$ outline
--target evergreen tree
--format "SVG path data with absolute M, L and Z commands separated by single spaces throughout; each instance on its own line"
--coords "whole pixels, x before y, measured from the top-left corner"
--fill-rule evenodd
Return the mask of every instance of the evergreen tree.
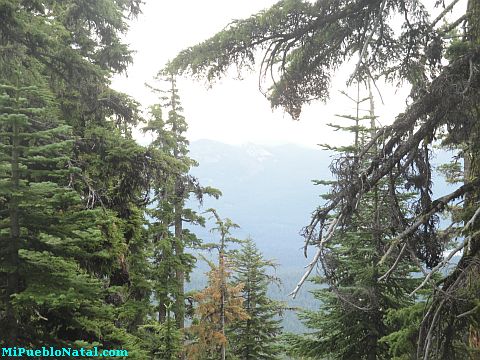
M 248 239 L 242 246 L 241 250 L 235 254 L 233 262 L 234 273 L 233 278 L 233 285 L 243 285 L 241 292 L 243 299 L 243 307 L 248 317 L 233 322 L 228 326 L 227 335 L 233 352 L 239 359 L 246 360 L 279 359 L 279 350 L 277 344 L 278 336 L 282 333 L 281 316 L 285 306 L 280 303 L 269 298 L 267 294 L 269 284 L 278 284 L 278 279 L 266 273 L 268 268 L 275 268 L 275 263 L 264 259 L 252 240 Z
M 144 344 L 148 349 L 150 354 L 149 359 L 168 360 L 174 360 L 178 359 L 182 352 L 182 333 L 177 327 L 175 320 L 171 316 L 171 304 L 168 304 L 165 311 L 166 316 L 165 320 L 161 323 L 153 321 L 149 324 L 141 326 L 140 334 Z
M 194 338 L 194 342 L 189 348 L 189 358 L 201 360 L 211 360 L 232 358 L 233 354 L 226 351 L 229 344 L 226 334 L 227 326 L 234 321 L 249 318 L 242 305 L 243 301 L 241 294 L 243 284 L 232 285 L 229 281 L 231 274 L 231 266 L 230 253 L 227 249 L 228 244 L 241 242 L 230 235 L 230 230 L 239 227 L 229 219 L 222 219 L 214 209 L 208 209 L 215 219 L 216 226 L 211 230 L 220 233 L 220 243 L 207 243 L 202 246 L 208 249 L 214 249 L 218 251 L 218 264 L 208 261 L 211 269 L 208 275 L 208 284 L 205 289 L 197 293 L 194 297 L 198 304 L 195 313 L 194 322 L 190 328 L 190 332 Z
M 3 346 L 25 345 L 38 346 L 77 344 L 83 346 L 92 346 L 95 342 L 105 347 L 125 345 L 129 338 L 114 326 L 112 308 L 103 302 L 106 284 L 96 275 L 107 274 L 122 245 L 114 242 L 110 243 L 110 253 L 104 250 L 104 234 L 108 232 L 115 233 L 115 224 L 109 224 L 108 213 L 96 210 L 85 209 L 78 194 L 72 187 L 72 176 L 81 170 L 70 164 L 73 141 L 70 128 L 58 119 L 58 112 L 48 90 L 30 86 L 23 86 L 19 85 L 2 85 L 0 89 L 1 163 L 1 201 L 5 210 L 1 215 L 2 229 L 0 233 L 2 246 L 1 261 L 1 342 Z
M 175 79 L 170 75 L 166 80 L 170 87 L 168 91 L 156 90 L 162 94 L 162 103 L 151 107 L 151 119 L 143 130 L 151 133 L 154 137 L 149 148 L 155 162 L 155 170 L 152 176 L 152 185 L 153 195 L 150 200 L 153 207 L 148 213 L 152 219 L 149 229 L 150 236 L 153 248 L 153 279 L 155 297 L 157 304 L 159 322 L 164 322 L 166 318 L 166 306 L 173 300 L 173 310 L 178 328 L 183 329 L 185 318 L 185 305 L 184 284 L 193 268 L 196 258 L 184 250 L 187 248 L 197 247 L 201 244 L 198 238 L 189 230 L 184 228 L 184 222 L 195 225 L 204 225 L 204 218 L 191 209 L 185 206 L 187 200 L 193 196 L 202 204 L 203 196 L 208 195 L 218 198 L 221 193 L 216 189 L 200 186 L 198 180 L 189 173 L 192 167 L 198 166 L 197 162 L 188 156 L 188 140 L 184 137 L 188 126 L 183 114 Z M 162 109 L 168 109 L 167 119 L 163 119 Z
M 322 304 L 319 312 L 305 311 L 300 316 L 314 333 L 290 338 L 293 353 L 304 356 L 337 359 L 390 359 L 389 350 L 382 338 L 391 332 L 385 318 L 388 310 L 400 309 L 413 304 L 408 295 L 415 287 L 415 280 L 411 279 L 409 274 L 416 269 L 407 257 L 398 266 L 396 276 L 387 282 L 379 281 L 379 277 L 388 270 L 389 263 L 379 267 L 378 262 L 384 254 L 385 245 L 396 233 L 391 231 L 394 223 L 410 221 L 405 215 L 409 194 L 403 190 L 403 213 L 392 212 L 391 198 L 387 195 L 392 191 L 402 191 L 398 181 L 378 185 L 363 197 L 358 206 L 358 210 L 345 226 L 337 233 L 325 247 L 322 264 L 324 276 L 316 278 L 315 283 L 328 286 L 314 291 L 314 295 Z M 360 100 L 360 84 L 358 84 L 357 100 L 344 93 L 356 104 L 356 115 L 339 115 L 342 119 L 354 122 L 353 126 L 331 125 L 336 128 L 352 133 L 354 138 L 353 145 L 344 147 L 327 147 L 339 152 L 331 167 L 338 180 L 326 183 L 335 188 L 338 182 L 350 181 L 343 172 L 346 163 L 357 161 L 357 154 L 362 145 L 375 135 L 375 117 L 371 91 L 368 96 Z M 361 116 L 360 105 L 370 99 L 370 109 L 367 115 Z M 363 126 L 361 121 L 370 121 L 370 126 Z M 327 200 L 332 194 L 326 194 Z
M 81 202 L 95 220 L 99 233 L 84 243 L 89 244 L 95 240 L 99 248 L 87 250 L 81 262 L 83 267 L 106 288 L 106 293 L 97 296 L 101 308 L 113 308 L 108 316 L 122 334 L 117 337 L 132 339 L 139 325 L 144 322 L 150 309 L 150 286 L 148 282 L 146 252 L 147 239 L 143 231 L 144 219 L 145 195 L 148 189 L 149 167 L 149 154 L 131 138 L 131 129 L 139 120 L 138 104 L 129 97 L 110 89 L 110 78 L 114 73 L 124 71 L 131 60 L 131 54 L 121 37 L 127 29 L 126 19 L 138 15 L 140 1 L 132 0 L 123 1 L 110 0 L 98 2 L 82 1 L 47 2 L 13 0 L 4 2 L 0 6 L 0 77 L 4 83 L 16 84 L 16 70 L 21 71 L 23 81 L 27 84 L 35 84 L 38 88 L 47 89 L 57 104 L 58 114 L 71 127 L 72 141 L 68 167 L 79 170 L 70 173 L 68 182 L 78 195 Z M 131 351 L 135 348 L 134 342 L 130 342 Z

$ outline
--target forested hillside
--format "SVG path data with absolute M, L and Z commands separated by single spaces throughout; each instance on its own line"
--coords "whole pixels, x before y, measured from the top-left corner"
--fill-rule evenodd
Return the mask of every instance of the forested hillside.
M 129 26 L 142 19 L 142 0 L 0 0 L 0 351 L 3 358 L 114 357 L 128 359 L 248 360 L 252 359 L 433 360 L 477 359 L 480 355 L 480 121 L 480 0 L 423 1 L 405 0 L 281 0 L 245 19 L 224 19 L 228 25 L 199 44 L 189 44 L 145 79 L 150 98 L 113 89 L 112 78 L 128 73 L 135 58 L 128 36 Z M 322 111 L 314 117 L 336 137 L 322 144 L 265 146 L 256 144 L 232 145 L 210 140 L 190 141 L 188 100 L 181 93 L 197 79 L 212 87 L 218 79 L 258 75 L 259 95 L 301 125 L 303 110 L 321 102 L 339 104 L 335 115 Z M 195 28 L 178 26 L 168 32 L 143 34 L 158 51 L 182 31 L 192 34 Z M 382 96 L 384 89 L 409 89 L 408 98 Z M 379 104 L 397 110 L 399 101 L 405 104 L 402 113 L 379 115 Z M 230 94 L 260 124 L 255 107 Z M 340 89 L 331 90 L 336 77 L 349 79 Z

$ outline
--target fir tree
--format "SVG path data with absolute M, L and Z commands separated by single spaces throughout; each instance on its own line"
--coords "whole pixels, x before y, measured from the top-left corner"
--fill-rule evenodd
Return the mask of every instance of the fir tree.
M 388 264 L 379 267 L 378 262 L 384 254 L 385 244 L 396 234 L 392 231 L 393 223 L 410 221 L 405 215 L 410 195 L 404 189 L 403 200 L 404 213 L 393 213 L 389 195 L 390 191 L 400 191 L 397 181 L 378 185 L 363 197 L 354 216 L 350 218 L 348 224 L 341 229 L 325 247 L 322 264 L 323 277 L 316 277 L 315 283 L 327 286 L 314 291 L 314 296 L 322 303 L 320 311 L 305 311 L 299 316 L 313 332 L 302 336 L 292 336 L 289 340 L 292 353 L 313 358 L 374 360 L 379 359 L 391 359 L 390 351 L 383 340 L 393 329 L 389 328 L 386 319 L 387 311 L 402 309 L 414 303 L 407 295 L 415 288 L 415 280 L 410 278 L 410 273 L 415 270 L 412 262 L 406 257 L 397 267 L 397 274 L 387 282 L 379 281 L 379 277 L 388 270 Z M 356 162 L 358 152 L 363 143 L 374 137 L 376 128 L 372 94 L 360 100 L 360 84 L 358 84 L 357 100 L 353 99 L 345 93 L 356 105 L 356 115 L 339 115 L 342 119 L 354 122 L 353 126 L 331 125 L 336 128 L 352 133 L 354 138 L 353 145 L 344 147 L 327 147 L 339 153 L 331 167 L 338 180 L 331 182 L 318 182 L 335 187 L 338 182 L 349 182 L 343 171 L 347 162 Z M 370 100 L 370 112 L 363 117 L 360 113 L 360 104 Z M 361 121 L 370 121 L 369 126 L 363 126 Z M 326 194 L 327 199 L 332 194 Z
M 231 345 L 232 352 L 240 359 L 244 360 L 279 359 L 279 348 L 277 344 L 278 336 L 282 333 L 281 320 L 281 314 L 286 306 L 269 298 L 267 294 L 268 286 L 272 284 L 278 285 L 278 279 L 266 273 L 268 268 L 275 268 L 276 264 L 264 258 L 251 239 L 247 239 L 239 252 L 235 254 L 233 262 L 233 284 L 243 285 L 241 292 L 243 299 L 243 307 L 248 317 L 232 322 L 228 327 L 227 336 Z
M 182 332 L 178 329 L 174 318 L 171 317 L 171 308 L 172 304 L 168 304 L 165 311 L 166 316 L 164 321 L 160 323 L 156 321 L 153 321 L 149 324 L 141 326 L 140 334 L 143 342 L 148 349 L 150 354 L 149 359 L 168 360 L 174 360 L 178 359 L 182 352 L 183 347 L 182 340 Z
M 166 318 L 166 306 L 173 300 L 173 311 L 178 328 L 183 329 L 185 318 L 185 305 L 184 284 L 193 268 L 196 260 L 194 256 L 186 252 L 186 248 L 198 247 L 200 243 L 199 239 L 189 230 L 184 228 L 184 222 L 194 225 L 204 225 L 204 218 L 191 209 L 185 206 L 186 201 L 193 196 L 201 203 L 205 194 L 218 198 L 221 194 L 218 190 L 208 187 L 202 187 L 196 178 L 190 175 L 191 168 L 197 166 L 197 162 L 188 156 L 188 141 L 185 137 L 188 125 L 183 115 L 175 79 L 170 76 L 165 79 L 170 88 L 166 91 L 153 89 L 162 94 L 161 103 L 152 106 L 150 111 L 151 119 L 143 130 L 152 134 L 154 138 L 149 148 L 153 156 L 155 169 L 151 178 L 153 195 L 150 200 L 152 208 L 148 213 L 152 219 L 148 230 L 153 249 L 153 269 L 152 278 L 154 286 L 155 299 L 158 303 L 158 322 L 164 322 Z M 168 110 L 166 119 L 164 119 L 162 109 Z
M 21 343 L 36 346 L 76 344 L 87 347 L 99 342 L 102 346 L 124 346 L 129 338 L 114 326 L 112 308 L 103 302 L 106 284 L 97 275 L 101 273 L 107 274 L 115 259 L 115 253 L 120 251 L 120 244 L 112 242 L 110 252 L 104 250 L 104 237 L 107 232 L 115 233 L 115 224 L 109 224 L 108 213 L 84 208 L 80 196 L 72 187 L 73 176 L 81 170 L 70 164 L 73 141 L 70 128 L 58 119 L 58 111 L 48 91 L 33 86 L 11 85 L 2 85 L 0 89 L 0 121 L 2 142 L 1 153 L 1 201 L 7 211 L 2 212 L 1 297 L 0 306 L 2 310 L 1 342 L 5 346 L 13 346 Z
M 211 269 L 208 275 L 208 284 L 205 289 L 197 293 L 194 297 L 198 304 L 195 312 L 194 323 L 189 329 L 195 341 L 189 348 L 189 358 L 201 360 L 213 360 L 219 359 L 224 360 L 233 356 L 230 352 L 226 353 L 229 343 L 226 333 L 227 326 L 234 321 L 249 318 L 242 305 L 243 301 L 241 294 L 243 284 L 232 285 L 229 281 L 231 274 L 231 265 L 230 254 L 227 249 L 228 244 L 239 243 L 239 240 L 231 236 L 230 230 L 239 227 L 229 219 L 222 219 L 214 209 L 209 209 L 215 220 L 216 226 L 211 230 L 220 234 L 220 241 L 216 243 L 207 243 L 202 246 L 208 249 L 214 249 L 218 251 L 218 264 L 208 261 Z
M 119 93 L 110 88 L 110 78 L 115 73 L 125 71 L 131 60 L 130 50 L 122 41 L 122 36 L 128 29 L 126 18 L 134 18 L 140 11 L 140 1 L 134 0 L 121 1 L 111 0 L 98 2 L 80 1 L 47 2 L 13 0 L 1 3 L 0 49 L 0 79 L 11 84 L 16 82 L 15 70 L 19 69 L 26 82 L 48 90 L 58 105 L 59 114 L 71 128 L 75 141 L 72 145 L 70 167 L 80 169 L 68 179 L 84 206 L 93 212 L 103 214 L 96 216 L 102 240 L 98 239 L 100 258 L 88 255 L 82 261 L 83 266 L 108 286 L 106 295 L 99 298 L 115 308 L 110 316 L 118 328 L 129 331 L 124 336 L 129 338 L 145 320 L 150 308 L 150 287 L 148 283 L 146 253 L 147 237 L 143 235 L 145 194 L 148 189 L 149 167 L 149 154 L 131 138 L 131 128 L 139 122 L 138 103 L 124 94 Z

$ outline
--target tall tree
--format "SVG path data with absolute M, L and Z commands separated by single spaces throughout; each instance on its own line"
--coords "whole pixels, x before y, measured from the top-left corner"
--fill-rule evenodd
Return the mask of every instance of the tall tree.
M 279 285 L 279 279 L 267 273 L 268 268 L 275 268 L 277 264 L 264 258 L 251 239 L 247 239 L 243 244 L 239 252 L 235 254 L 233 261 L 233 285 L 243 285 L 241 292 L 243 299 L 243 307 L 248 317 L 234 321 L 227 327 L 227 336 L 231 344 L 232 351 L 239 359 L 246 360 L 262 359 L 267 360 L 279 359 L 278 336 L 282 333 L 281 318 L 285 305 L 268 297 L 267 293 L 269 285 Z
M 202 187 L 196 178 L 190 174 L 191 168 L 198 166 L 197 162 L 188 156 L 188 147 L 189 143 L 185 136 L 188 125 L 182 113 L 182 108 L 174 76 L 167 76 L 164 81 L 170 86 L 167 91 L 153 89 L 161 94 L 161 103 L 153 106 L 150 111 L 151 118 L 143 131 L 153 134 L 153 140 L 149 148 L 153 155 L 155 170 L 151 179 L 153 194 L 150 200 L 153 208 L 148 212 L 152 219 L 149 230 L 154 254 L 154 266 L 153 279 L 156 300 L 158 301 L 158 317 L 160 322 L 164 322 L 166 317 L 165 311 L 170 302 L 174 302 L 173 310 L 178 328 L 183 329 L 185 320 L 185 305 L 184 284 L 193 268 L 196 258 L 184 250 L 189 247 L 198 247 L 200 243 L 199 239 L 189 230 L 184 228 L 185 222 L 195 225 L 204 225 L 204 218 L 186 206 L 186 202 L 193 196 L 201 204 L 205 195 L 213 196 L 217 198 L 221 195 L 220 191 L 210 187 Z M 161 109 L 166 109 L 168 114 L 166 120 Z
M 467 8 L 455 19 L 447 20 L 451 10 L 460 9 L 461 2 L 454 0 L 447 6 L 443 1 L 429 2 L 402 0 L 303 1 L 299 0 L 285 0 L 245 20 L 235 21 L 223 31 L 201 44 L 181 52 L 169 65 L 169 69 L 207 75 L 210 80 L 219 77 L 230 65 L 247 66 L 256 61 L 255 50 L 263 49 L 262 74 L 270 73 L 277 76 L 267 92 L 273 106 L 281 106 L 295 118 L 299 117 L 302 105 L 316 99 L 327 99 L 330 80 L 342 64 L 350 60 L 356 63 L 351 79 L 381 79 L 407 81 L 412 85 L 411 101 L 405 111 L 397 116 L 393 124 L 378 130 L 377 136 L 384 139 L 369 162 L 360 168 L 355 164 L 350 164 L 351 181 L 333 194 L 328 204 L 316 211 L 306 232 L 306 245 L 315 244 L 317 249 L 299 285 L 303 283 L 322 257 L 324 247 L 349 220 L 361 198 L 381 181 L 408 172 L 418 196 L 416 206 L 412 207 L 417 219 L 410 224 L 399 224 L 399 236 L 392 239 L 380 263 L 384 264 L 390 256 L 414 238 L 416 258 L 432 271 L 425 276 L 422 287 L 429 283 L 430 278 L 447 265 L 453 255 L 442 257 L 449 238 L 464 237 L 453 252 L 464 250 L 455 270 L 443 279 L 429 304 L 419 335 L 417 358 L 465 358 L 465 353 L 478 346 L 478 316 L 476 301 L 478 297 L 478 260 L 480 256 L 478 229 L 478 205 L 480 182 L 478 175 L 478 106 L 480 98 L 479 46 L 480 0 L 468 0 Z M 465 164 L 465 183 L 449 194 L 434 200 L 431 196 L 431 168 L 429 152 L 437 135 L 446 132 L 450 142 L 464 146 Z M 447 236 L 439 236 L 434 218 L 458 198 L 463 198 L 466 204 L 463 216 L 455 218 Z M 359 161 L 370 151 L 378 139 L 372 139 L 359 153 Z M 393 30 L 400 18 L 404 25 L 397 31 Z M 429 10 L 436 11 L 437 16 L 430 16 Z M 455 33 L 463 25 L 463 32 Z
M 300 316 L 311 331 L 303 336 L 291 336 L 289 341 L 292 353 L 309 357 L 328 357 L 334 359 L 363 359 L 370 360 L 391 358 L 389 349 L 383 338 L 395 330 L 388 326 L 386 319 L 387 312 L 400 309 L 414 304 L 408 295 L 418 284 L 418 280 L 411 278 L 410 273 L 417 270 L 409 257 L 402 259 L 395 276 L 385 283 L 378 278 L 387 270 L 391 263 L 380 266 L 378 262 L 384 254 L 388 242 L 396 235 L 395 223 L 410 223 L 407 212 L 409 199 L 413 196 L 403 189 L 399 180 L 387 182 L 380 182 L 358 202 L 358 210 L 325 246 L 322 263 L 322 276 L 315 279 L 315 283 L 325 285 L 314 291 L 314 295 L 322 304 L 319 312 L 305 311 Z M 351 134 L 353 141 L 352 145 L 340 147 L 327 147 L 337 153 L 332 163 L 331 168 L 336 180 L 332 182 L 318 182 L 334 188 L 349 180 L 349 173 L 344 172 L 347 164 L 357 161 L 358 154 L 363 145 L 376 135 L 376 120 L 371 90 L 368 96 L 360 98 L 361 84 L 357 84 L 357 99 L 343 92 L 355 104 L 356 115 L 338 115 L 342 120 L 352 122 L 352 125 L 329 125 Z M 402 202 L 401 213 L 396 212 L 391 203 L 391 192 L 404 193 L 397 195 Z M 370 102 L 370 108 L 364 116 L 360 106 L 366 102 Z M 412 251 L 410 247 L 402 251 Z M 323 197 L 329 199 L 330 193 Z M 361 161 L 369 161 L 367 157 Z
M 138 325 L 144 322 L 149 310 L 150 292 L 146 274 L 147 265 L 145 251 L 147 242 L 143 232 L 143 217 L 144 199 L 148 184 L 149 156 L 131 137 L 131 129 L 139 120 L 138 104 L 129 97 L 110 89 L 111 76 L 126 69 L 131 60 L 131 54 L 121 37 L 127 30 L 126 20 L 139 14 L 140 1 L 135 0 L 77 1 L 34 1 L 12 0 L 2 2 L 0 9 L 0 77 L 4 83 L 16 84 L 16 72 L 20 71 L 25 85 L 34 84 L 40 88 L 48 90 L 57 103 L 60 117 L 70 126 L 75 141 L 71 149 L 69 166 L 80 170 L 72 173 L 69 180 L 86 208 L 106 215 L 97 217 L 102 232 L 103 260 L 92 257 L 84 259 L 84 265 L 94 277 L 106 282 L 109 291 L 104 297 L 104 302 L 115 307 L 111 315 L 117 327 L 127 329 L 130 334 L 135 333 Z
M 115 233 L 115 223 L 111 223 L 108 212 L 85 208 L 78 193 L 73 189 L 72 178 L 81 170 L 71 165 L 72 148 L 74 141 L 70 127 L 58 118 L 58 110 L 48 90 L 32 86 L 22 86 L 18 80 L 18 85 L 1 85 L 0 90 L 0 123 L 2 143 L 1 150 L 0 200 L 5 210 L 1 215 L 2 230 L 0 239 L 2 243 L 1 264 L 0 306 L 2 310 L 1 343 L 5 346 L 28 344 L 35 346 L 78 344 L 89 347 L 98 342 L 104 347 L 133 345 L 114 324 L 112 307 L 103 302 L 106 283 L 100 278 L 107 274 L 114 263 L 116 254 L 121 250 L 121 244 L 113 241 L 108 244 L 110 252 L 105 252 L 105 233 Z

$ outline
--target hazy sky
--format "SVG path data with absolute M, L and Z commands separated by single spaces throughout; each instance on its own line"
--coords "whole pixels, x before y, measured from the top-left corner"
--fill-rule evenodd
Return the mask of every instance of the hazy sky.
M 248 143 L 270 144 L 293 143 L 313 147 L 320 143 L 335 143 L 341 140 L 349 142 L 344 134 L 333 131 L 324 125 L 335 120 L 334 114 L 353 114 L 352 105 L 337 91 L 346 89 L 345 81 L 352 70 L 352 66 L 346 66 L 335 78 L 329 104 L 317 103 L 305 108 L 299 121 L 294 121 L 281 110 L 272 111 L 268 102 L 259 91 L 257 74 L 245 74 L 242 81 L 225 79 L 215 84 L 209 90 L 204 82 L 197 82 L 188 78 L 180 79 L 178 84 L 186 118 L 189 124 L 189 140 L 210 139 L 232 144 Z M 114 88 L 132 95 L 146 107 L 157 100 L 144 85 L 145 82 L 151 82 L 156 73 L 181 50 L 204 40 L 221 30 L 233 19 L 241 19 L 269 7 L 277 1 L 269 0 L 206 0 L 202 1 L 184 0 L 166 1 L 146 0 L 143 9 L 143 14 L 136 20 L 132 21 L 126 40 L 135 52 L 134 63 L 129 69 L 127 75 L 116 76 L 113 81 Z M 382 105 L 376 93 L 376 112 L 382 124 L 390 123 L 396 114 L 403 109 L 408 89 L 397 89 L 381 85 L 381 91 L 385 103 Z M 138 135 L 139 141 L 145 141 Z

